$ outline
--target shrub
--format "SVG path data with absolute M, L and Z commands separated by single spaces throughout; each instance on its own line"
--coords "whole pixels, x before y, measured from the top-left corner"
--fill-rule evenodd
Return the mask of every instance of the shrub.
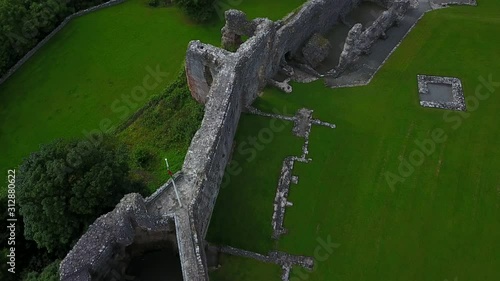
M 23 279 L 23 281 L 59 281 L 59 275 L 58 271 L 60 262 L 61 261 L 57 260 L 45 267 L 41 273 L 35 272 L 29 272 Z
M 142 168 L 145 168 L 149 166 L 153 157 L 152 153 L 147 149 L 143 147 L 138 147 L 134 152 L 134 158 L 136 165 Z
M 180 7 L 190 18 L 197 22 L 205 22 L 213 18 L 215 13 L 214 0 L 174 0 L 174 3 Z

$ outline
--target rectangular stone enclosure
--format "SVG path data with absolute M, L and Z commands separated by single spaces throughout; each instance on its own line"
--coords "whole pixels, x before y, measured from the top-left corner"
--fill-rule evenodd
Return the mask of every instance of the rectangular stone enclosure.
M 466 111 L 466 106 L 464 97 L 462 84 L 460 79 L 452 77 L 446 77 L 422 75 L 417 75 L 418 83 L 418 88 L 420 101 L 420 105 L 424 107 L 428 107 L 452 110 Z

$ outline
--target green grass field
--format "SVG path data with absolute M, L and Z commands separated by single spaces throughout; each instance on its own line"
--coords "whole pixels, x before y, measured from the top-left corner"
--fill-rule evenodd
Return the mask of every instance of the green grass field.
M 235 142 L 235 147 L 242 147 L 242 154 L 238 148 L 234 153 L 231 166 L 233 172 L 225 175 L 213 217 L 210 226 L 208 241 L 218 243 L 227 243 L 232 246 L 261 253 L 267 253 L 273 246 L 271 222 L 271 216 L 273 209 L 272 203 L 276 192 L 276 183 L 280 174 L 282 162 L 285 157 L 296 151 L 300 151 L 303 141 L 288 133 L 292 131 L 293 124 L 289 122 L 275 122 L 278 124 L 271 124 L 269 118 L 251 115 L 243 115 L 239 125 L 243 130 L 238 130 Z M 262 128 L 270 128 L 277 125 L 281 130 L 274 132 L 272 140 L 269 144 L 259 143 L 258 149 L 251 145 L 249 138 L 257 136 Z M 227 208 L 231 208 L 232 212 L 227 212 Z M 232 201 L 229 207 L 225 204 Z M 266 162 L 265 169 L 261 166 Z
M 274 243 L 270 240 L 272 205 L 282 161 L 285 155 L 298 155 L 297 139 L 288 129 L 276 134 L 275 138 L 253 162 L 245 163 L 245 156 L 235 153 L 233 159 L 241 164 L 242 172 L 220 193 L 208 237 L 209 241 L 265 253 L 272 249 L 316 257 L 316 269 L 312 272 L 295 269 L 291 280 L 393 281 L 500 280 L 500 139 L 498 115 L 500 111 L 500 58 L 497 54 L 500 41 L 494 34 L 500 29 L 500 5 L 495 1 L 480 1 L 480 7 L 456 7 L 427 14 L 368 86 L 333 90 L 325 88 L 321 82 L 309 84 L 294 84 L 294 91 L 290 96 L 270 89 L 255 105 L 265 111 L 286 106 L 289 112 L 305 107 L 315 110 L 314 117 L 337 124 L 336 130 L 316 126 L 312 129 L 309 149 L 312 162 L 308 164 L 297 163 L 294 172 L 299 178 L 299 185 L 292 185 L 289 200 L 295 204 L 287 209 L 285 224 L 290 233 Z M 461 78 L 469 105 L 465 114 L 421 107 L 418 101 L 416 74 L 452 76 Z M 434 129 L 442 129 L 448 139 L 435 147 L 414 170 L 391 188 L 386 179 L 387 171 L 397 175 L 401 159 L 408 159 L 419 147 L 415 144 L 430 138 Z M 255 135 L 266 123 L 258 117 L 244 115 L 237 135 L 237 143 Z M 224 257 L 223 272 L 253 272 L 261 269 L 233 257 Z M 315 249 L 319 246 L 318 239 L 328 239 L 341 245 L 325 258 L 316 256 Z M 490 78 L 497 83 L 490 93 L 485 85 L 476 94 L 476 89 L 483 84 L 480 77 Z M 212 274 L 212 280 L 229 280 L 226 275 Z M 259 280 L 280 280 L 274 275 Z M 253 279 L 241 277 L 240 281 Z
M 0 145 L 2 149 L 2 156 L 0 160 L 0 172 L 17 167 L 23 158 L 38 149 L 39 145 L 63 137 L 85 137 L 86 133 L 100 128 L 100 124 L 103 119 L 110 119 L 113 126 L 117 126 L 147 102 L 151 96 L 158 94 L 176 77 L 184 59 L 188 41 L 196 39 L 219 46 L 222 20 L 203 25 L 194 24 L 176 7 L 160 8 L 150 8 L 143 0 L 130 0 L 122 4 L 81 17 L 73 21 L 58 34 L 7 81 L 0 88 Z M 247 0 L 236 6 L 219 2 L 222 9 L 237 8 L 248 12 L 249 17 L 265 16 L 275 19 L 281 18 L 300 4 L 304 0 L 282 1 Z M 147 80 L 149 86 L 143 95 L 136 98 L 127 98 L 137 86 L 143 86 L 143 80 L 151 74 L 147 69 L 157 70 L 157 65 L 161 72 L 161 76 Z M 176 158 L 182 159 L 186 148 L 174 152 Z

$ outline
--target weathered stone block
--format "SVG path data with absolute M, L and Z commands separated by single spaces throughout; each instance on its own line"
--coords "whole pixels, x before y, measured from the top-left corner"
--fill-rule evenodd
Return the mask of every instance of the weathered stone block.
M 319 33 L 315 33 L 309 40 L 302 49 L 302 53 L 304 57 L 304 59 L 310 66 L 315 67 L 327 58 L 331 47 L 331 45 L 329 41 Z

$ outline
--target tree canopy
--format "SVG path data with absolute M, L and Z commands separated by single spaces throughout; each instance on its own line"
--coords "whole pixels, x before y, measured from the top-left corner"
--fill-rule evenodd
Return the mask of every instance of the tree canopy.
M 23 281 L 59 281 L 59 273 L 58 273 L 60 261 L 58 260 L 57 260 L 45 267 L 41 273 L 33 272 L 28 273 L 23 279 Z
M 210 20 L 214 16 L 215 12 L 214 0 L 174 0 L 174 3 L 180 7 L 186 14 L 194 20 L 198 22 L 204 22 Z
M 21 166 L 18 172 L 18 191 L 17 195 L 20 207 L 20 212 L 24 219 L 25 238 L 35 241 L 39 247 L 43 247 L 53 253 L 65 253 L 71 245 L 94 220 L 100 215 L 112 209 L 126 193 L 135 192 L 141 192 L 145 190 L 143 186 L 130 180 L 127 151 L 122 147 L 117 147 L 108 139 L 100 142 L 58 140 L 52 143 L 41 147 L 40 151 L 31 154 Z

